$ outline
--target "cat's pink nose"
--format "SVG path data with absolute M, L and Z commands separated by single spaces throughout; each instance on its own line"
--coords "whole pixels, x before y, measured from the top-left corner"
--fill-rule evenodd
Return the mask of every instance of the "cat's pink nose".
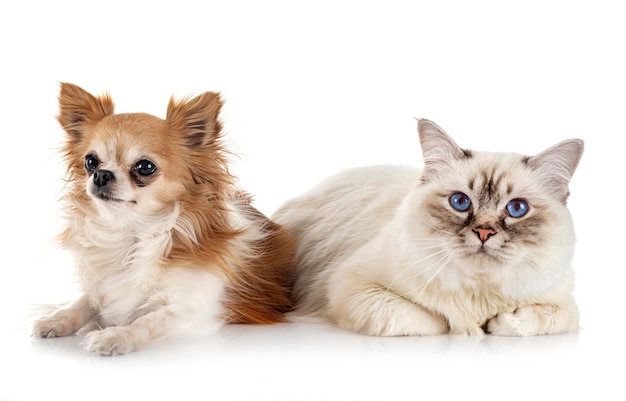
M 475 232 L 478 236 L 479 238 L 483 243 L 492 236 L 496 234 L 496 231 L 490 227 L 486 226 L 478 226 L 471 231 Z

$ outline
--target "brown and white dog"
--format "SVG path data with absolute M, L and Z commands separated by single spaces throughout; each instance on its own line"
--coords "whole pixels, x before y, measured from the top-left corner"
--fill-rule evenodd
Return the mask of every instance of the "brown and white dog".
M 287 280 L 293 247 L 289 234 L 250 205 L 251 198 L 237 187 L 235 178 L 229 173 L 227 155 L 221 140 L 221 126 L 218 116 L 223 103 L 218 93 L 207 92 L 193 98 L 169 101 L 166 120 L 144 113 L 116 114 L 110 95 L 94 96 L 75 85 L 62 83 L 59 97 L 60 111 L 58 120 L 67 134 L 64 153 L 67 164 L 68 186 L 65 194 L 67 227 L 61 236 L 62 243 L 75 255 L 83 294 L 79 299 L 35 322 L 33 334 L 42 338 L 85 334 L 85 349 L 98 354 L 111 355 L 128 353 L 153 343 L 192 334 L 201 334 L 224 323 L 278 323 L 292 307 Z

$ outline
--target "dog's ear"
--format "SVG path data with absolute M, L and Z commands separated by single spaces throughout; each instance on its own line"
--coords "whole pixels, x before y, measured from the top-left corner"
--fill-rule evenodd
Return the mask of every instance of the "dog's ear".
M 98 97 L 94 96 L 83 89 L 75 85 L 67 83 L 61 83 L 59 98 L 58 97 L 60 110 L 57 120 L 67 133 L 72 144 L 78 144 L 82 140 L 84 124 L 91 122 L 96 122 L 114 113 L 114 104 L 108 93 Z
M 206 92 L 191 99 L 187 98 L 181 100 L 177 100 L 172 97 L 168 104 L 166 120 L 171 127 L 181 132 L 184 138 L 184 144 L 192 148 L 203 147 L 212 147 L 219 138 L 222 127 L 218 117 L 223 104 L 219 93 L 211 92 Z

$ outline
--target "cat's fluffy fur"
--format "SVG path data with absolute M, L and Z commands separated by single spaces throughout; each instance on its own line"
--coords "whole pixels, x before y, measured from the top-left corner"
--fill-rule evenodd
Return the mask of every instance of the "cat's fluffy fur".
M 292 277 L 299 313 L 323 315 L 344 328 L 372 335 L 432 335 L 445 333 L 481 335 L 486 331 L 496 335 L 524 336 L 575 331 L 578 326 L 578 309 L 573 297 L 574 277 L 572 262 L 575 238 L 572 219 L 566 206 L 569 182 L 583 153 L 583 143 L 579 140 L 564 141 L 533 157 L 510 153 L 489 153 L 461 149 L 439 126 L 427 120 L 420 120 L 418 126 L 425 167 L 381 166 L 351 169 L 329 178 L 305 194 L 287 202 L 274 214 L 273 219 L 293 231 L 298 240 L 295 269 Z
M 150 344 L 189 334 L 202 334 L 223 322 L 246 323 L 270 323 L 280 321 L 292 305 L 286 280 L 293 255 L 293 242 L 285 231 L 251 206 L 249 196 L 237 188 L 235 179 L 228 171 L 227 154 L 222 145 L 219 115 L 222 103 L 218 93 L 207 92 L 193 98 L 170 99 L 165 120 L 144 113 L 116 114 L 110 95 L 94 96 L 73 84 L 61 84 L 58 120 L 68 136 L 63 150 L 67 165 L 67 186 L 64 198 L 68 225 L 61 237 L 61 243 L 75 255 L 83 295 L 78 300 L 35 322 L 33 335 L 47 337 L 86 334 L 84 342 L 87 350 L 101 354 L 120 354 L 133 351 Z

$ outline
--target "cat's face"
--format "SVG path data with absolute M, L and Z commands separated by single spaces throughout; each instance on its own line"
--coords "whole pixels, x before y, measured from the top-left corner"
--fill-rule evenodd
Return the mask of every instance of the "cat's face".
M 495 154 L 472 152 L 471 156 L 450 165 L 449 170 L 432 183 L 422 183 L 425 193 L 421 209 L 428 218 L 427 224 L 433 237 L 443 237 L 453 253 L 460 259 L 465 259 L 481 265 L 509 263 L 527 257 L 538 249 L 544 248 L 569 228 L 567 210 L 563 204 L 550 196 L 541 186 L 536 175 L 526 164 L 524 157 L 513 154 Z
M 491 153 L 462 150 L 437 126 L 429 122 L 420 122 L 420 136 L 424 152 L 425 166 L 416 201 L 414 218 L 421 221 L 414 235 L 421 238 L 431 238 L 443 245 L 445 258 L 455 261 L 455 265 L 477 270 L 527 267 L 551 257 L 563 258 L 563 252 L 570 252 L 575 238 L 570 215 L 565 203 L 569 193 L 568 184 L 582 154 L 582 142 L 577 140 L 563 142 L 534 157 L 508 153 Z

